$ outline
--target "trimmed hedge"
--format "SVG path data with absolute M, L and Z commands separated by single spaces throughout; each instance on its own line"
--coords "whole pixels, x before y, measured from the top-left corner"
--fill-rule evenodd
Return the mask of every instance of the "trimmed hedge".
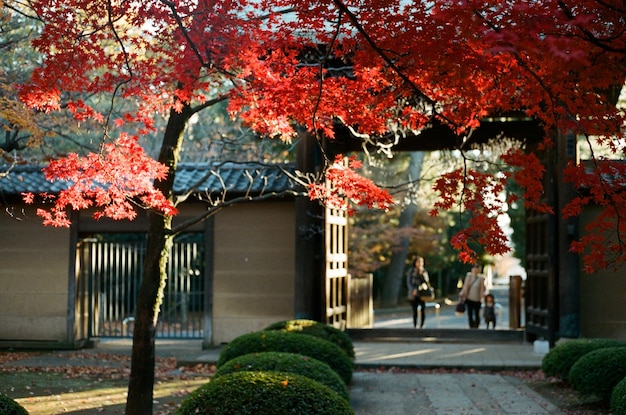
M 231 373 L 215 378 L 191 393 L 185 398 L 176 414 L 181 415 L 284 415 L 292 414 L 309 415 L 354 415 L 349 403 L 334 391 L 322 384 L 304 376 L 292 373 L 270 372 L 244 372 Z
M 0 394 L 0 414 L 5 415 L 28 415 L 28 412 L 21 405 L 11 398 L 1 393 Z
M 612 347 L 595 350 L 586 354 L 576 361 L 572 367 L 569 374 L 569 382 L 572 388 L 584 395 L 592 394 L 603 400 L 609 400 L 614 387 L 626 376 L 626 347 Z
M 556 377 L 567 382 L 571 368 L 578 359 L 590 352 L 598 349 L 610 347 L 626 346 L 626 343 L 613 339 L 596 338 L 594 339 L 573 339 L 559 344 L 548 352 L 542 360 L 541 370 L 547 375 Z
M 337 345 L 344 350 L 349 357 L 353 359 L 355 356 L 354 347 L 351 339 L 346 333 L 330 325 L 307 319 L 297 319 L 293 320 L 280 321 L 273 324 L 263 330 L 283 330 L 293 333 L 310 335 L 327 340 Z
M 214 378 L 235 372 L 246 371 L 270 371 L 292 373 L 302 375 L 326 385 L 348 401 L 350 399 L 346 385 L 336 372 L 335 372 L 325 363 L 311 357 L 293 353 L 275 352 L 262 352 L 249 354 L 236 357 L 230 360 L 220 367 L 213 376 Z
M 620 381 L 613 389 L 610 400 L 610 410 L 613 415 L 626 415 L 626 377 Z
M 236 357 L 252 353 L 275 351 L 300 354 L 314 358 L 327 364 L 339 375 L 346 385 L 350 382 L 354 368 L 353 362 L 340 347 L 328 341 L 312 336 L 298 335 L 283 331 L 261 331 L 245 334 L 234 339 L 222 349 L 217 364 L 218 369 L 228 361 Z

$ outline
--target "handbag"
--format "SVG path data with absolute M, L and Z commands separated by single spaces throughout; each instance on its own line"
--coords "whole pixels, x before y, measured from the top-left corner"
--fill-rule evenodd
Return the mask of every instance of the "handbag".
M 427 302 L 432 301 L 436 298 L 435 297 L 434 291 L 431 286 L 426 283 L 423 283 L 419 286 L 418 291 L 418 295 L 422 301 Z
M 466 306 L 464 301 L 461 301 L 456 305 L 455 312 L 457 315 L 461 315 L 465 313 L 466 309 Z

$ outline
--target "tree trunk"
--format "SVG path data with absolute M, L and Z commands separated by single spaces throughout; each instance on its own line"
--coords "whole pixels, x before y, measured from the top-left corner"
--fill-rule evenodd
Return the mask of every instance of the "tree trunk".
M 380 304 L 381 308 L 388 308 L 397 306 L 400 293 L 404 278 L 404 270 L 410 242 L 410 238 L 404 236 L 399 238 L 392 251 L 392 256 L 384 279 L 382 284 Z M 410 155 L 410 162 L 407 173 L 409 181 L 414 182 L 413 190 L 409 190 L 410 194 L 410 202 L 402 211 L 400 215 L 398 228 L 401 229 L 407 227 L 413 226 L 414 219 L 418 209 L 416 202 L 416 195 L 419 188 L 419 181 L 424 158 L 424 152 L 412 152 Z
M 125 415 L 151 415 L 153 407 L 153 395 L 155 372 L 155 342 L 157 322 L 167 278 L 166 267 L 173 236 L 170 234 L 172 217 L 156 212 L 149 212 L 149 227 L 142 279 L 138 294 L 134 328 L 131 361 L 131 369 Z M 182 112 L 171 111 L 169 117 L 158 160 L 169 168 L 168 177 L 162 181 L 157 181 L 155 185 L 169 200 L 173 200 L 173 185 L 184 131 L 192 112 L 190 106 L 185 106 Z
M 382 285 L 380 306 L 383 308 L 390 308 L 398 305 L 399 294 L 402 287 L 404 272 L 410 239 L 403 236 L 394 244 L 391 259 Z M 398 227 L 401 229 L 412 225 L 417 211 L 417 207 L 414 203 L 404 208 L 400 215 Z

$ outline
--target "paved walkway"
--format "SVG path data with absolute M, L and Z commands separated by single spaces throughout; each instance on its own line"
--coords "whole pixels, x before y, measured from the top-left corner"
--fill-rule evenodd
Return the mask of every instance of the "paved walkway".
M 537 415 L 544 414 L 561 414 L 557 408 L 514 378 L 498 374 L 468 373 L 418 374 L 388 373 L 377 373 L 373 375 L 368 373 L 356 372 L 350 389 L 351 397 L 351 405 L 357 415 L 482 415 L 527 414 Z
M 543 355 L 534 352 L 534 346 L 529 343 L 482 343 L 476 342 L 468 343 L 448 342 L 444 343 L 411 341 L 386 341 L 382 342 L 356 341 L 354 345 L 356 357 L 356 366 L 360 368 L 379 368 L 402 367 L 434 369 L 440 368 L 459 369 L 496 370 L 536 369 L 540 368 Z M 202 351 L 201 341 L 157 340 L 157 356 L 168 357 L 175 357 L 184 364 L 205 363 L 214 363 L 218 359 L 221 347 Z M 131 339 L 107 339 L 97 343 L 97 350 L 115 353 L 130 353 Z
M 476 342 L 471 343 L 414 341 L 373 342 L 367 341 L 356 341 L 355 346 L 357 369 L 350 387 L 351 403 L 356 415 L 467 415 L 560 414 L 558 408 L 523 384 L 516 378 L 506 375 L 506 370 L 540 369 L 543 356 L 535 353 L 533 345 L 528 343 L 502 343 L 492 344 Z M 185 363 L 216 362 L 221 348 L 202 350 L 199 342 L 186 342 L 159 340 L 157 344 L 157 356 L 174 356 Z M 113 352 L 131 348 L 129 340 L 108 340 L 98 343 L 98 350 Z M 442 369 L 440 373 L 421 373 L 417 370 L 409 373 L 394 373 L 393 368 Z M 453 369 L 467 369 L 461 373 Z

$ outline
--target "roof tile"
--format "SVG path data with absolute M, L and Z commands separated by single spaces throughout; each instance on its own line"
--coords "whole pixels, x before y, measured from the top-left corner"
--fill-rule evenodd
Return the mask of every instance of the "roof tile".
M 196 163 L 180 163 L 174 185 L 174 193 L 181 194 L 193 190 L 197 192 L 220 192 L 225 189 L 232 194 L 243 194 L 250 193 L 256 195 L 267 192 L 297 191 L 299 187 L 283 170 L 293 173 L 295 170 L 293 165 L 273 165 L 253 163 L 237 163 L 230 162 L 218 164 Z M 27 192 L 36 193 L 56 193 L 67 187 L 67 182 L 63 181 L 51 182 L 45 179 L 41 166 L 27 165 L 23 166 L 19 165 L 11 167 L 0 167 L 0 172 L 9 172 L 7 174 L 0 176 L 0 193 L 9 194 L 19 194 Z

